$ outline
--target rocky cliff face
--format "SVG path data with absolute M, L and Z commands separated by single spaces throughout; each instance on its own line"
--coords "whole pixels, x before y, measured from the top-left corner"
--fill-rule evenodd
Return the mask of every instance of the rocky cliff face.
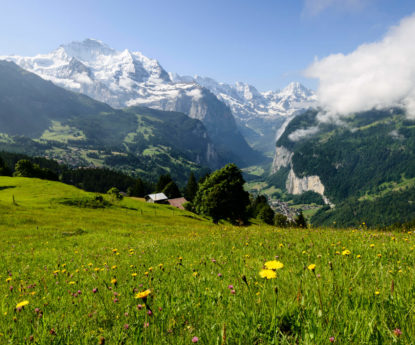
M 286 191 L 291 194 L 298 195 L 308 191 L 312 191 L 321 195 L 325 203 L 331 205 L 330 201 L 324 194 L 325 188 L 321 181 L 319 176 L 315 175 L 311 176 L 305 176 L 301 178 L 296 175 L 293 169 L 292 163 L 292 159 L 293 153 L 286 148 L 282 146 L 276 147 L 276 149 L 271 171 L 272 174 L 277 173 L 281 168 L 290 167 L 286 182 Z
M 279 171 L 282 167 L 286 167 L 291 165 L 291 161 L 293 153 L 294 152 L 291 152 L 287 149 L 285 147 L 281 146 L 282 147 L 276 147 L 274 158 L 271 169 L 271 174 L 273 174 Z

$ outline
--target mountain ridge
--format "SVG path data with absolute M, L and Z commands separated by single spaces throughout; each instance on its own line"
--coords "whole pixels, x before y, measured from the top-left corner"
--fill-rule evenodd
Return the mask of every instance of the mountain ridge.
M 243 165 L 258 161 L 259 153 L 252 150 L 238 130 L 235 120 L 229 107 L 208 90 L 197 84 L 181 83 L 174 83 L 170 77 L 157 60 L 148 58 L 139 52 L 132 52 L 128 50 L 118 52 L 99 41 L 91 39 L 87 39 L 82 42 L 74 42 L 64 45 L 48 54 L 43 54 L 32 57 L 4 56 L 0 58 L 14 62 L 23 68 L 38 75 L 43 78 L 69 90 L 79 92 L 106 103 L 115 108 L 121 108 L 138 105 L 163 110 L 181 112 L 204 123 L 211 139 L 223 156 L 230 155 L 231 160 Z

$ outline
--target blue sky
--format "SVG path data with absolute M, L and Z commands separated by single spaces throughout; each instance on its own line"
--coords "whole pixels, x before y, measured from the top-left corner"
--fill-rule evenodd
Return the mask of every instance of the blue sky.
M 317 87 L 316 81 L 304 77 L 303 72 L 314 60 L 335 53 L 350 53 L 362 44 L 380 40 L 391 25 L 397 25 L 402 18 L 415 12 L 415 1 L 411 0 L 205 0 L 150 0 L 146 1 L 74 0 L 67 1 L 49 0 L 36 1 L 30 0 L 3 0 L 0 4 L 0 55 L 32 55 L 49 52 L 63 43 L 86 38 L 96 38 L 119 50 L 127 49 L 139 51 L 150 57 L 158 59 L 165 69 L 181 74 L 209 76 L 224 82 L 244 81 L 255 85 L 260 91 L 281 88 L 291 81 L 299 81 L 310 87 Z

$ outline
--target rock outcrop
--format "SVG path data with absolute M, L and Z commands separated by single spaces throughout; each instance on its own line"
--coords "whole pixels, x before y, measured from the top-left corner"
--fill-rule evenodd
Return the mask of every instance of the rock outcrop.
M 285 187 L 287 192 L 291 194 L 298 195 L 308 191 L 312 191 L 321 195 L 325 203 L 333 207 L 333 205 L 328 198 L 324 195 L 325 189 L 324 185 L 321 181 L 319 176 L 315 175 L 311 176 L 305 176 L 301 178 L 296 175 L 293 168 L 292 162 L 292 158 L 294 153 L 290 151 L 286 148 L 282 146 L 278 147 L 277 145 L 271 171 L 271 173 L 274 174 L 278 172 L 281 168 L 290 167 L 290 170 L 288 174 Z

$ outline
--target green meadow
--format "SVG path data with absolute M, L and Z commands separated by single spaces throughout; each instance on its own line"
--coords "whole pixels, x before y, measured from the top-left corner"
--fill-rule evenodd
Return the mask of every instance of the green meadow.
M 215 225 L 207 219 L 163 205 L 151 205 L 136 199 L 128 198 L 118 201 L 88 193 L 64 184 L 35 179 L 0 177 L 0 344 L 303 344 L 415 344 L 415 323 L 414 234 L 410 232 L 391 233 L 367 230 L 364 225 L 357 229 L 339 230 L 318 228 L 306 229 L 283 229 L 257 224 L 246 227 L 236 227 L 226 223 Z M 262 271 L 267 266 L 277 268 Z

